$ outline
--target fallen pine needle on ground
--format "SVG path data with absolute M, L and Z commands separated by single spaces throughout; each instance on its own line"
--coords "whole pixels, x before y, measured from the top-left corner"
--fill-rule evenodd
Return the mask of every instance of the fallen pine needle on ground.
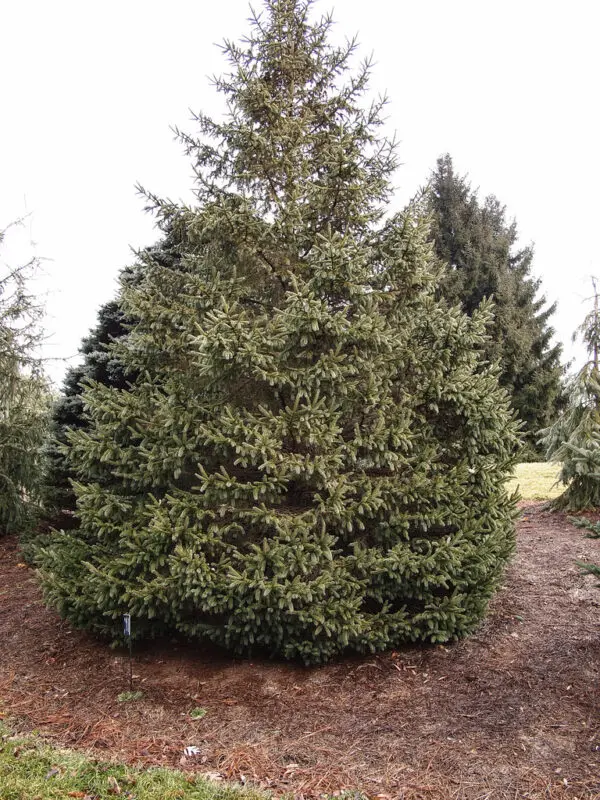
M 76 631 L 43 606 L 33 571 L 19 566 L 22 561 L 14 538 L 0 540 L 0 711 L 10 716 L 12 729 L 23 735 L 37 729 L 58 746 L 86 750 L 99 759 L 146 767 L 160 766 L 210 774 L 296 798 L 321 798 L 345 792 L 344 796 L 410 800 L 563 800 L 598 800 L 600 796 L 600 640 L 598 625 L 599 591 L 592 576 L 582 576 L 574 561 L 600 562 L 600 540 L 587 539 L 561 514 L 548 513 L 543 503 L 522 503 L 517 552 L 484 625 L 470 639 L 434 648 L 409 647 L 376 656 L 350 657 L 316 669 L 262 659 L 238 660 L 219 650 L 173 641 L 156 642 L 134 650 L 134 691 L 144 694 L 134 702 L 119 702 L 119 695 L 129 690 L 127 652 L 116 652 L 82 631 Z

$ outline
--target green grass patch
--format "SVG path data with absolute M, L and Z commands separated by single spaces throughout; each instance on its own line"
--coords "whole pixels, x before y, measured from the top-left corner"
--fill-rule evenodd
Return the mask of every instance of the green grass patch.
M 126 691 L 119 694 L 117 698 L 118 702 L 132 702 L 137 701 L 143 699 L 144 695 L 142 691 Z
M 142 769 L 127 767 L 123 765 L 102 763 L 78 753 L 55 749 L 37 737 L 18 738 L 12 736 L 8 727 L 0 722 L 0 800 L 67 800 L 71 798 L 94 800 L 113 800 L 117 796 L 124 800 L 266 800 L 268 795 L 252 790 L 208 781 L 200 777 L 187 776 L 177 771 L 160 768 Z
M 509 490 L 513 491 L 518 488 L 523 500 L 547 500 L 555 498 L 563 492 L 565 488 L 562 484 L 556 485 L 561 464 L 546 462 L 531 462 L 518 464 L 515 469 L 515 474 L 508 484 Z

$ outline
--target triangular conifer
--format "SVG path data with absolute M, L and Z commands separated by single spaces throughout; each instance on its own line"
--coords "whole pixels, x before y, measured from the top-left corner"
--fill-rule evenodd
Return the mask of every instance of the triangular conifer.
M 322 661 L 347 649 L 377 651 L 408 641 L 444 642 L 472 631 L 481 619 L 513 547 L 513 501 L 504 488 L 517 442 L 516 426 L 495 372 L 477 358 L 491 316 L 485 306 L 471 318 L 435 296 L 439 276 L 424 223 L 410 212 L 383 221 L 396 159 L 394 145 L 379 136 L 384 99 L 363 107 L 370 65 L 348 71 L 355 44 L 329 45 L 330 17 L 312 22 L 307 0 L 268 0 L 244 43 L 224 46 L 232 70 L 215 84 L 226 97 L 230 114 L 220 123 L 199 114 L 200 138 L 182 135 L 197 174 L 197 206 L 183 207 L 147 195 L 161 223 L 183 242 L 177 270 L 145 256 L 140 282 L 123 286 L 121 304 L 133 327 L 111 347 L 111 354 L 135 380 L 126 390 L 91 381 L 83 397 L 89 424 L 70 435 L 80 529 L 59 535 L 38 556 L 47 600 L 75 624 L 117 638 L 123 611 L 132 613 L 138 637 L 170 631 L 217 642 L 241 653 L 254 648 L 308 662 Z

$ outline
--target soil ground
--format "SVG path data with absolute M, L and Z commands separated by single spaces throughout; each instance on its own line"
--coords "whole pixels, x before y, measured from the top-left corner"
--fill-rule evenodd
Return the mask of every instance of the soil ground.
M 0 540 L 0 704 L 22 731 L 36 729 L 62 745 L 90 750 L 100 757 L 150 765 L 167 765 L 253 783 L 300 799 L 358 788 L 370 797 L 434 800 L 528 798 L 600 798 L 600 646 L 599 615 L 600 593 L 593 578 L 581 576 L 574 560 L 600 562 L 600 540 L 588 540 L 561 515 L 546 512 L 542 503 L 524 505 L 518 525 L 518 553 L 479 633 L 469 639 L 446 647 L 408 648 L 376 657 L 348 658 L 318 669 L 264 661 L 237 661 L 220 652 L 168 641 L 136 652 L 134 659 L 134 689 L 145 692 L 142 701 L 118 702 L 118 694 L 128 689 L 128 658 L 67 625 L 43 606 L 33 572 L 23 565 L 14 539 Z M 190 719 L 194 706 L 207 710 L 203 719 Z M 198 755 L 184 756 L 184 747 L 197 746 Z

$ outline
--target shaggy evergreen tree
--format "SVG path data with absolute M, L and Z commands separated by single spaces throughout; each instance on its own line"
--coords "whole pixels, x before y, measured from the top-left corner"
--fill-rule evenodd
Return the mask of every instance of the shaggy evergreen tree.
M 467 314 L 472 315 L 484 298 L 494 298 L 494 318 L 484 350 L 486 357 L 500 363 L 500 383 L 511 393 L 513 406 L 525 424 L 525 440 L 532 455 L 537 450 L 536 440 L 539 430 L 553 421 L 563 401 L 562 383 L 564 370 L 560 362 L 562 347 L 551 343 L 553 331 L 548 322 L 557 305 L 546 306 L 545 297 L 539 297 L 540 280 L 531 276 L 533 247 L 516 248 L 517 234 L 516 224 L 507 221 L 505 209 L 494 196 L 489 196 L 481 203 L 465 177 L 456 173 L 449 154 L 439 159 L 431 178 L 429 197 L 433 238 L 437 254 L 449 267 L 440 284 L 440 292 L 452 303 L 460 303 Z
M 554 507 L 576 511 L 600 507 L 600 366 L 599 362 L 600 342 L 600 315 L 598 291 L 594 280 L 593 306 L 574 335 L 574 339 L 580 336 L 587 348 L 588 360 L 569 385 L 567 407 L 552 426 L 541 431 L 541 444 L 545 447 L 547 460 L 562 462 L 559 479 L 567 488 L 553 503 Z
M 513 547 L 514 500 L 504 490 L 518 440 L 505 391 L 499 387 L 496 371 L 478 360 L 490 314 L 485 304 L 471 319 L 436 296 L 438 274 L 426 227 L 410 213 L 382 222 L 396 160 L 394 145 L 378 135 L 384 100 L 362 108 L 370 65 L 348 72 L 355 43 L 339 48 L 328 44 L 330 17 L 311 23 L 309 0 L 267 0 L 264 16 L 253 18 L 250 35 L 241 46 L 225 43 L 232 71 L 215 83 L 227 100 L 229 115 L 220 123 L 199 114 L 199 139 L 182 134 L 197 175 L 197 207 L 183 207 L 148 196 L 162 226 L 176 232 L 183 246 L 177 269 L 147 255 L 138 282 L 122 286 L 121 307 L 133 324 L 109 349 L 110 354 L 134 380 L 126 390 L 90 381 L 83 396 L 88 424 L 69 434 L 80 529 L 59 534 L 38 556 L 46 599 L 74 624 L 116 638 L 122 613 L 131 612 L 136 637 L 171 631 L 220 643 L 239 653 L 255 647 L 286 657 L 317 663 L 347 649 L 377 651 L 408 641 L 444 642 L 468 633 L 479 623 Z
M 48 388 L 37 349 L 41 339 L 40 320 L 42 309 L 28 287 L 38 262 L 35 258 L 27 263 L 13 267 L 6 264 L 0 265 L 0 535 L 9 531 L 22 531 L 29 523 L 32 511 L 38 502 L 41 485 L 41 463 L 40 452 L 46 429 L 48 397 Z M 0 231 L 0 243 L 4 240 L 5 231 Z

